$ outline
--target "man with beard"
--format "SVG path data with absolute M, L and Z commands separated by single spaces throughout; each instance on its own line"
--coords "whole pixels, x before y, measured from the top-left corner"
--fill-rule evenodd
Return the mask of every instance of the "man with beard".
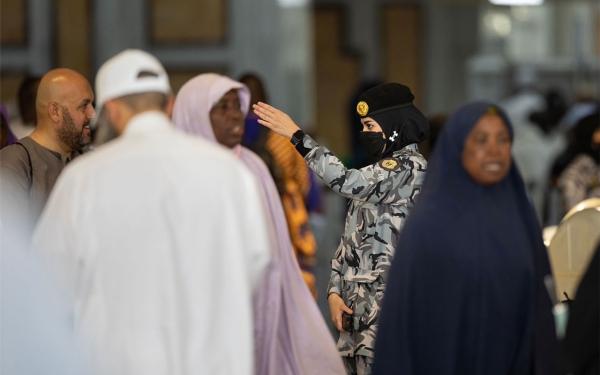
M 75 157 L 82 153 L 83 148 L 90 143 L 90 121 L 96 113 L 93 106 L 94 95 L 89 82 L 77 72 L 67 69 L 56 69 L 47 73 L 41 80 L 36 97 L 37 127 L 31 135 L 0 151 L 0 178 L 2 185 L 0 192 L 2 245 L 10 244 L 14 245 L 27 246 L 33 229 L 56 181 L 63 168 Z
M 74 162 L 59 178 L 33 236 L 33 246 L 64 284 L 66 306 L 80 347 L 88 349 L 97 374 L 144 375 L 182 374 L 253 375 L 253 350 L 252 295 L 270 258 L 268 223 L 261 209 L 261 192 L 252 173 L 227 150 L 197 137 L 190 137 L 175 129 L 170 121 L 173 105 L 172 93 L 166 70 L 156 58 L 140 50 L 126 50 L 104 63 L 96 76 L 98 127 L 111 126 L 119 136 Z

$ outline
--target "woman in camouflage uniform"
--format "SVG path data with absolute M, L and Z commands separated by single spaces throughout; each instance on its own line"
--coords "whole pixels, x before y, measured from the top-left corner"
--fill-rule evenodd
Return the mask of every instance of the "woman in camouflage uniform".
M 332 319 L 340 333 L 338 348 L 345 361 L 349 374 L 370 375 L 374 351 L 374 345 L 381 302 L 396 244 L 397 236 L 421 188 L 427 164 L 425 160 L 418 152 L 417 144 L 427 138 L 429 131 L 427 119 L 412 103 L 414 97 L 407 86 L 393 83 L 375 87 L 361 95 L 357 108 L 363 127 L 360 138 L 366 149 L 377 162 L 359 170 L 349 170 L 326 148 L 319 145 L 310 137 L 305 135 L 285 113 L 263 103 L 254 106 L 255 113 L 261 118 L 259 122 L 285 137 L 289 138 L 314 172 L 334 191 L 352 200 L 346 219 L 345 231 L 332 263 L 332 272 L 328 290 L 328 298 Z

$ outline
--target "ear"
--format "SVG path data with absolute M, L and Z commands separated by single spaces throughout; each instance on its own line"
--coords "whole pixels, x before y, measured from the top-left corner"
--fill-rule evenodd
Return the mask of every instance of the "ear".
M 172 118 L 173 110 L 174 108 L 175 98 L 173 95 L 169 95 L 167 99 L 165 110 L 166 113 L 169 118 Z
M 51 120 L 55 123 L 60 123 L 60 122 L 62 118 L 62 108 L 56 103 L 50 103 L 48 106 L 48 114 Z

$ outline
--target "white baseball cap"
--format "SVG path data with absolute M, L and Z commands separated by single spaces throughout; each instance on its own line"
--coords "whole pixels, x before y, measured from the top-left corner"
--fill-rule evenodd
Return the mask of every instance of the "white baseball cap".
M 161 63 L 153 56 L 145 51 L 134 49 L 128 49 L 118 54 L 107 61 L 100 67 L 96 77 L 96 115 L 92 123 L 95 124 L 102 109 L 105 102 L 112 99 L 128 95 L 147 92 L 160 92 L 168 95 L 172 93 L 167 73 Z

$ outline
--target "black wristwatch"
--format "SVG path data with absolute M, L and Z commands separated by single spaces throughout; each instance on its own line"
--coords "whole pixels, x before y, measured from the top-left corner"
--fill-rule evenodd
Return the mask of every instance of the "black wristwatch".
M 305 134 L 301 131 L 303 130 L 298 130 L 293 134 L 291 140 L 290 138 L 291 143 L 295 146 L 300 142 L 302 141 L 305 136 Z

